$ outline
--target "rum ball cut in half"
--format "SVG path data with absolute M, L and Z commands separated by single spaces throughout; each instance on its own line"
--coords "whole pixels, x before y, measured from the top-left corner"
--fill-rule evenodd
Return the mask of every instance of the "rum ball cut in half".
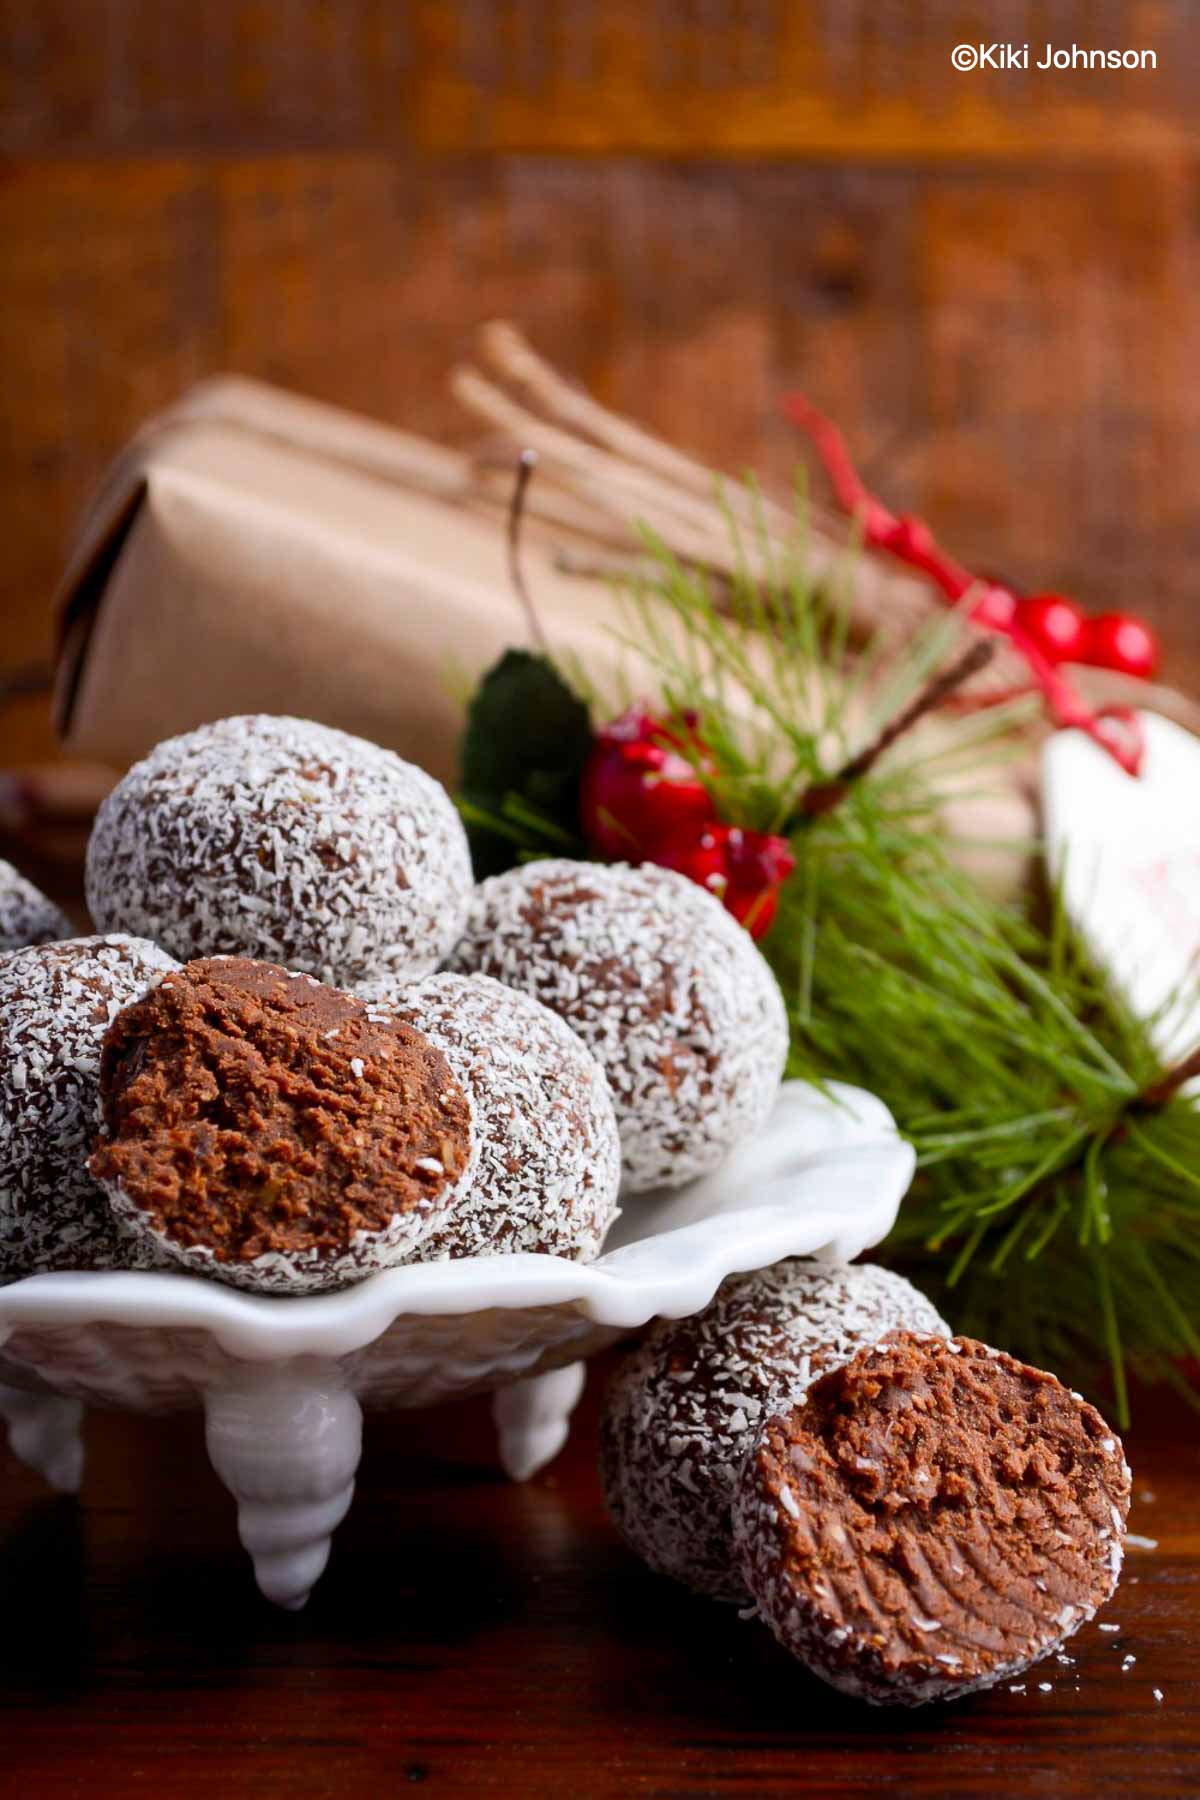
M 101 806 L 87 854 L 87 901 L 97 925 L 149 936 L 183 961 L 226 954 L 266 960 L 349 987 L 373 974 L 419 976 L 435 969 L 455 943 L 464 920 L 473 877 L 465 834 L 452 802 L 437 781 L 387 750 L 315 722 L 264 715 L 232 717 L 163 742 L 119 782 Z
M 734 1506 L 734 1534 L 743 1577 L 761 1616 L 782 1645 L 825 1682 L 872 1703 L 912 1705 L 957 1697 L 1017 1675 L 1058 1647 L 1112 1595 L 1121 1568 L 1131 1480 L 1119 1440 L 1095 1409 L 1046 1374 L 972 1340 L 899 1333 L 817 1380 L 801 1403 L 767 1420 L 745 1465 Z
M 105 1137 L 91 1165 L 126 1227 L 180 1268 L 261 1293 L 296 1294 L 343 1287 L 405 1260 L 446 1216 L 469 1188 L 478 1152 L 472 1104 L 441 1053 L 423 1033 L 404 1023 L 376 1020 L 364 1004 L 307 976 L 245 959 L 223 958 L 191 962 L 116 1019 L 105 1042 L 101 1078 Z
M 88 1171 L 88 1160 L 98 1130 L 101 1056 L 104 1036 L 115 1015 L 179 965 L 156 945 L 117 934 L 70 939 L 14 950 L 0 957 L 0 1283 L 41 1272 L 137 1266 L 144 1257 L 118 1229 L 103 1194 Z
M 608 1078 L 620 1132 L 626 1192 L 678 1186 L 715 1168 L 734 1145 L 762 1126 L 776 1101 L 789 1039 L 784 1005 L 774 976 L 750 937 L 714 896 L 679 874 L 648 865 L 636 867 L 551 860 L 528 864 L 487 879 L 477 891 L 450 966 L 463 973 L 482 973 L 530 994 L 564 1019 L 602 1065 Z
M 933 1306 L 903 1277 L 874 1265 L 825 1265 L 793 1258 L 764 1270 L 728 1278 L 708 1306 L 690 1318 L 658 1321 L 614 1376 L 606 1395 L 600 1434 L 600 1472 L 609 1513 L 628 1543 L 652 1568 L 715 1598 L 746 1604 L 748 1597 L 734 1551 L 730 1510 L 743 1464 L 763 1420 L 777 1407 L 803 1395 L 813 1380 L 899 1327 L 950 1335 Z
M 604 1071 L 564 1021 L 527 994 L 485 977 L 442 973 L 408 985 L 382 980 L 358 989 L 376 1014 L 401 1018 L 424 1033 L 443 1055 L 473 1102 L 479 1139 L 479 1166 L 468 1194 L 412 1254 L 419 1261 L 519 1253 L 554 1255 L 584 1262 L 596 1257 L 616 1216 L 621 1163 L 618 1129 Z

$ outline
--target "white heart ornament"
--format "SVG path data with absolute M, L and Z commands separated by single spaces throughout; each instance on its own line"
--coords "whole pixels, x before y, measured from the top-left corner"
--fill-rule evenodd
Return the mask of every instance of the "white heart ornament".
M 1050 738 L 1042 753 L 1042 804 L 1049 867 L 1061 884 L 1066 912 L 1131 1009 L 1148 1024 L 1156 1049 L 1167 1065 L 1180 1061 L 1200 1042 L 1200 739 L 1162 716 L 1140 713 L 1145 749 L 1140 775 L 1128 776 L 1106 752 L 1079 731 L 1060 731 Z

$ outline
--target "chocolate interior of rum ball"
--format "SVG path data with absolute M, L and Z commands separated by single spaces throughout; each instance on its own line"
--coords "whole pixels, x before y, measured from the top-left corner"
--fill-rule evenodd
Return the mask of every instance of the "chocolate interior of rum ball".
M 968 1339 L 944 1340 L 904 1333 L 859 1355 L 813 1384 L 804 1403 L 768 1422 L 742 1477 L 735 1526 L 744 1575 L 763 1616 L 786 1646 L 832 1684 L 874 1702 L 915 1704 L 984 1687 L 1027 1666 L 1076 1630 L 1112 1592 L 1120 1567 L 1130 1482 L 1120 1443 L 1097 1412 L 1050 1376 Z
M 210 1250 L 218 1262 L 249 1262 L 272 1253 L 337 1257 L 358 1233 L 381 1233 L 399 1214 L 430 1213 L 468 1167 L 472 1143 L 470 1104 L 441 1053 L 414 1027 L 372 1019 L 358 1001 L 309 977 L 238 958 L 192 962 L 116 1018 L 106 1038 L 101 1069 L 102 1106 L 107 1135 L 91 1162 L 96 1177 L 115 1189 L 172 1245 Z

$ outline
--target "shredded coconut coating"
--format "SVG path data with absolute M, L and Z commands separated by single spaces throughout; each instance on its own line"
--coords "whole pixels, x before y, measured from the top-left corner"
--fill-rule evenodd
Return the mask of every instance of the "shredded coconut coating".
M 949 1329 L 923 1295 L 899 1275 L 873 1265 L 824 1265 L 793 1258 L 760 1272 L 728 1278 L 706 1309 L 683 1321 L 659 1320 L 617 1374 L 607 1393 L 601 1425 L 600 1473 L 610 1514 L 628 1543 L 652 1568 L 713 1597 L 745 1604 L 749 1597 L 734 1556 L 730 1510 L 742 1467 L 762 1420 L 787 1400 L 799 1398 L 815 1378 L 899 1326 L 946 1335 Z
M 359 986 L 358 995 L 383 1014 L 409 1021 L 428 1036 L 474 1101 L 481 1156 L 474 1182 L 451 1214 L 409 1259 L 418 1261 L 531 1252 L 588 1261 L 597 1254 L 616 1215 L 621 1163 L 618 1129 L 604 1071 L 567 1025 L 532 997 L 489 978 L 444 973 L 410 984 L 381 980 Z
M 8 862 L 0 859 L 0 953 L 72 937 L 73 928 L 66 915 Z
M 735 1553 L 758 1614 L 783 1647 L 828 1684 L 869 1704 L 913 1706 L 961 1697 L 1021 1674 L 1063 1644 L 1113 1594 L 1122 1564 L 1131 1475 L 1119 1440 L 1096 1411 L 1047 1374 L 970 1339 L 897 1332 L 816 1380 L 799 1406 L 767 1417 L 743 1465 L 732 1509 Z
M 418 977 L 436 968 L 460 933 L 473 880 L 465 833 L 446 791 L 426 773 L 380 747 L 312 721 L 252 714 L 229 718 L 161 743 L 116 786 L 100 810 L 87 854 L 87 904 L 98 926 L 138 933 L 163 945 L 182 961 L 227 953 L 280 964 L 346 987 L 380 973 Z
M 647 865 L 635 867 L 552 860 L 528 864 L 484 881 L 472 902 L 464 936 L 450 959 L 453 969 L 486 974 L 533 995 L 566 1021 L 601 1063 L 608 1077 L 620 1131 L 625 1184 L 628 1193 L 681 1184 L 716 1168 L 733 1145 L 763 1124 L 776 1098 L 789 1045 L 785 1009 L 773 975 L 748 934 L 710 893 L 675 872 Z
M 99 1127 L 99 1076 L 103 1036 L 115 1015 L 177 966 L 172 958 L 152 943 L 120 935 L 82 938 L 18 950 L 0 957 L 0 1282 L 50 1270 L 147 1266 L 147 1258 L 126 1239 L 85 1165 Z

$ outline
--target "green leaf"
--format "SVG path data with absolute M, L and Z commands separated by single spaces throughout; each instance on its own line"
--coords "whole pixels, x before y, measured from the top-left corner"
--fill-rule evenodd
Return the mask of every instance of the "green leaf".
M 477 878 L 503 870 L 530 854 L 569 854 L 579 848 L 578 794 L 581 775 L 593 740 L 588 708 L 545 657 L 523 650 L 508 650 L 483 676 L 469 704 L 461 755 L 460 798 Z

